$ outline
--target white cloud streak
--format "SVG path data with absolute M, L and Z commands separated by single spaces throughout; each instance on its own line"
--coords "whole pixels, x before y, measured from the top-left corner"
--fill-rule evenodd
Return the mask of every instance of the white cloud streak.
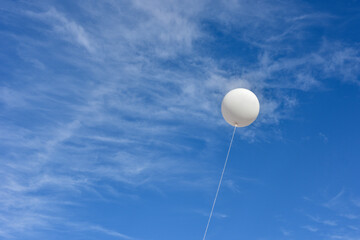
M 351 202 L 352 198 L 349 193 L 342 188 L 338 193 L 326 199 L 325 204 L 324 203 L 316 205 L 316 201 L 311 201 L 312 204 L 314 204 L 314 211 L 321 213 L 317 215 L 313 215 L 307 214 L 307 217 L 312 221 L 308 224 L 301 227 L 310 232 L 316 237 L 320 237 L 330 239 L 359 239 L 359 229 L 356 227 L 359 223 L 359 219 L 358 217 L 359 211 Z

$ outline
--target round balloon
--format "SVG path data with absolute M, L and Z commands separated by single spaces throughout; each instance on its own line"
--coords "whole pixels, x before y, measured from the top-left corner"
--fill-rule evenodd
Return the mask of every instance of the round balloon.
M 260 105 L 258 99 L 254 93 L 247 89 L 242 88 L 238 88 L 232 90 L 226 94 L 222 102 L 221 109 L 222 114 L 224 118 L 230 125 L 238 127 L 244 127 L 249 125 L 256 120 L 259 113 Z

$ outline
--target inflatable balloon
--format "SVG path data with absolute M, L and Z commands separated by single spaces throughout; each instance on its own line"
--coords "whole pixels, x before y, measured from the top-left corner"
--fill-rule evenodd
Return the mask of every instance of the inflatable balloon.
M 225 161 L 224 165 L 215 196 L 203 237 L 203 240 L 205 240 L 214 209 L 219 192 L 228 160 L 229 155 L 237 127 L 244 127 L 249 125 L 256 120 L 259 113 L 260 105 L 258 100 L 255 94 L 249 90 L 242 88 L 238 88 L 233 90 L 232 90 L 226 94 L 222 102 L 221 109 L 222 114 L 224 118 L 230 125 L 234 126 L 234 128 L 227 155 Z
M 238 88 L 232 90 L 226 94 L 222 102 L 221 109 L 222 114 L 224 118 L 230 125 L 238 127 L 244 127 L 249 125 L 256 120 L 259 113 L 260 105 L 258 99 L 254 93 L 247 89 L 242 88 Z

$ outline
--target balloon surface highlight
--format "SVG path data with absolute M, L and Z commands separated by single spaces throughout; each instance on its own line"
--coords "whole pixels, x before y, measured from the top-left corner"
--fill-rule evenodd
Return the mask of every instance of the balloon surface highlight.
M 259 101 L 255 94 L 251 91 L 247 89 L 242 88 L 238 88 L 232 90 L 226 94 L 222 102 L 221 109 L 222 114 L 224 118 L 230 125 L 238 127 L 244 127 L 249 125 L 256 120 L 259 113 L 260 107 Z

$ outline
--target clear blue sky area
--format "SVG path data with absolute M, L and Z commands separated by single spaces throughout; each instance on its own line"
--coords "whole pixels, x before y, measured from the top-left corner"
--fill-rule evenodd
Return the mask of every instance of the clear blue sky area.
M 0 239 L 39 240 L 96 240 L 198 240 L 202 239 L 232 133 L 232 127 L 223 120 L 220 110 L 222 97 L 231 89 L 241 87 L 250 89 L 258 96 L 261 107 L 258 119 L 250 127 L 237 129 L 222 187 L 207 236 L 207 240 L 360 240 L 360 187 L 360 2 L 356 0 L 342 1 L 208 0 L 28 1 L 2 0 L 0 6 Z

